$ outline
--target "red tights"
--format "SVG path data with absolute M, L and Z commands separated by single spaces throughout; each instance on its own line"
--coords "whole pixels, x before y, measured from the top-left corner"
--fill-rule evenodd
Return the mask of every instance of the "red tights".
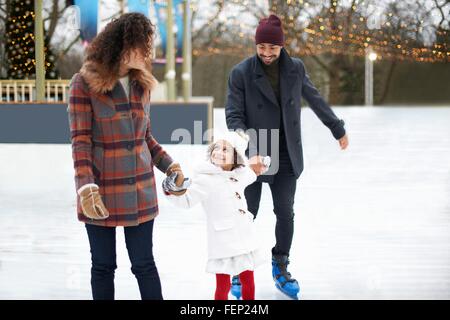
M 241 285 L 242 283 L 242 300 L 255 300 L 255 291 L 254 276 L 253 271 L 247 270 L 239 274 Z M 216 274 L 216 283 L 215 300 L 228 300 L 228 294 L 230 290 L 231 286 L 230 279 L 230 275 L 226 274 Z

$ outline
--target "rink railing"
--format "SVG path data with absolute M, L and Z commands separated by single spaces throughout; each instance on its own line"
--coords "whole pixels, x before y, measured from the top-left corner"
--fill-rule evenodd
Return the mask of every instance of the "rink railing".
M 35 80 L 0 80 L 0 102 L 31 102 L 35 101 L 36 93 Z M 45 97 L 48 102 L 57 102 L 66 103 L 67 101 L 70 80 L 45 80 Z
M 29 82 L 11 81 L 6 84 L 3 80 L 1 84 L 0 119 L 0 143 L 71 143 L 71 138 L 68 120 L 68 104 L 64 101 L 67 96 L 67 84 L 59 80 L 57 87 L 47 83 L 49 101 L 41 102 L 27 101 L 33 97 L 33 86 Z M 158 120 L 152 122 L 152 134 L 161 144 L 207 144 L 211 142 L 211 131 L 213 127 L 213 97 L 192 97 L 188 103 L 181 100 L 173 101 L 152 101 L 149 118 Z

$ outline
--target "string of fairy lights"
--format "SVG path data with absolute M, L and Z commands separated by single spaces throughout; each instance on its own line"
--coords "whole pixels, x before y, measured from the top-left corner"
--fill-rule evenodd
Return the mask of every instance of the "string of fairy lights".
M 6 22 L 6 52 L 8 63 L 7 77 L 17 79 L 33 78 L 35 75 L 35 55 L 34 48 L 35 44 L 34 29 L 34 20 L 35 16 L 34 9 L 34 2 L 30 0 L 12 0 L 9 7 L 8 18 Z M 46 74 L 46 78 L 54 79 L 58 76 L 55 66 L 55 57 L 46 44 L 44 48 L 46 59 L 45 64 Z
M 431 45 L 427 46 L 420 43 L 412 37 L 407 36 L 408 27 L 413 29 L 409 31 L 417 35 L 418 31 L 417 26 L 409 26 L 403 23 L 398 27 L 394 27 L 393 19 L 397 17 L 391 12 L 385 12 L 383 20 L 377 28 L 368 28 L 369 17 L 364 17 L 358 10 L 358 5 L 364 5 L 357 2 L 350 8 L 344 8 L 351 11 L 353 18 L 348 24 L 346 19 L 350 11 L 342 12 L 343 8 L 338 8 L 338 3 L 333 1 L 329 8 L 325 8 L 312 20 L 305 26 L 300 27 L 289 13 L 290 10 L 281 13 L 276 3 L 270 8 L 272 12 L 276 12 L 284 22 L 284 28 L 286 35 L 286 46 L 294 53 L 300 55 L 317 55 L 325 53 L 340 54 L 348 54 L 358 56 L 364 56 L 368 47 L 381 59 L 391 59 L 424 62 L 450 62 L 450 53 L 447 42 L 450 37 L 449 30 L 441 29 L 434 32 L 436 39 Z M 256 24 L 248 23 L 238 17 L 228 17 L 226 32 L 231 32 L 241 39 L 240 43 L 232 47 L 224 45 L 225 41 L 219 37 L 212 40 L 211 45 L 205 48 L 196 48 L 193 52 L 193 56 L 199 56 L 219 54 L 234 55 L 248 55 L 254 52 L 253 40 Z M 299 6 L 312 7 L 308 2 L 301 0 L 285 0 L 288 7 Z M 233 4 L 238 5 L 242 4 L 249 5 L 247 0 L 232 0 Z M 338 14 L 338 18 L 333 21 L 332 16 Z M 198 6 L 193 6 L 192 10 L 199 10 Z M 209 26 L 213 25 L 214 21 L 208 21 Z
M 407 35 L 408 28 L 414 27 L 410 32 L 417 34 L 419 30 L 417 26 L 400 25 L 400 27 L 394 27 L 394 14 L 388 11 L 384 14 L 385 18 L 378 28 L 368 28 L 368 18 L 361 14 L 358 6 L 362 6 L 363 2 L 355 1 L 355 5 L 350 8 L 338 7 L 337 1 L 331 3 L 330 8 L 324 7 L 314 18 L 309 20 L 304 26 L 297 22 L 291 13 L 312 6 L 308 1 L 298 0 L 286 0 L 283 4 L 284 12 L 274 0 L 271 11 L 277 13 L 284 23 L 284 29 L 286 33 L 286 46 L 292 52 L 300 56 L 315 55 L 326 53 L 360 56 L 364 56 L 368 47 L 381 59 L 411 60 L 421 62 L 450 62 L 450 52 L 448 44 L 450 38 L 449 30 L 443 29 L 436 30 L 434 34 L 436 40 L 430 46 L 425 46 L 415 39 Z M 9 64 L 8 71 L 8 78 L 22 79 L 34 77 L 35 69 L 34 46 L 34 5 L 32 0 L 13 0 L 9 6 L 10 10 L 6 24 L 6 52 Z M 254 32 L 256 27 L 257 19 L 247 19 L 238 14 L 233 16 L 227 13 L 226 17 L 220 16 L 207 21 L 208 27 L 215 27 L 220 20 L 219 35 L 211 40 L 209 45 L 205 47 L 194 47 L 193 56 L 215 55 L 219 54 L 243 56 L 254 54 Z M 44 47 L 46 59 L 45 63 L 46 73 L 46 78 L 56 78 L 55 58 L 46 42 Z M 247 0 L 235 0 L 227 1 L 221 0 L 216 3 L 224 8 L 228 5 L 247 7 L 252 4 Z M 192 1 L 190 10 L 199 12 L 205 9 L 201 6 L 199 1 Z M 346 20 L 351 11 L 353 18 L 350 22 Z M 229 40 L 233 39 L 240 39 L 229 46 Z

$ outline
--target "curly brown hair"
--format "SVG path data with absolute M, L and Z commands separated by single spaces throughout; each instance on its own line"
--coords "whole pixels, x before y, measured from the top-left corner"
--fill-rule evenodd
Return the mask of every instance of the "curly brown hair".
M 155 27 L 147 17 L 140 13 L 126 13 L 108 23 L 104 29 L 97 35 L 87 48 L 86 55 L 86 61 L 91 61 L 99 63 L 107 70 L 111 70 L 113 74 L 118 74 L 121 60 L 129 51 L 129 49 L 140 49 L 144 57 L 151 57 L 153 49 L 153 39 L 155 32 Z

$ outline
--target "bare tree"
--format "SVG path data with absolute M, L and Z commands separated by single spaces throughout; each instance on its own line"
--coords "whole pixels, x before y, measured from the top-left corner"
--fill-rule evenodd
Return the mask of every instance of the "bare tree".
M 450 61 L 447 54 L 448 32 L 448 24 L 450 5 L 448 0 L 427 0 L 426 5 L 421 1 L 416 0 L 381 2 L 373 0 L 366 0 L 362 6 L 359 1 L 330 0 L 326 1 L 306 0 L 302 1 L 268 0 L 269 10 L 281 17 L 286 35 L 286 47 L 292 54 L 311 57 L 329 75 L 330 103 L 361 103 L 363 98 L 363 59 L 367 47 L 372 47 L 383 59 L 391 61 L 382 94 L 384 98 L 397 61 L 409 60 L 414 61 Z M 240 3 L 244 10 L 251 12 L 259 19 L 264 13 L 258 0 L 248 0 Z M 371 26 L 369 21 L 374 21 L 379 25 Z M 440 18 L 436 21 L 436 15 Z

